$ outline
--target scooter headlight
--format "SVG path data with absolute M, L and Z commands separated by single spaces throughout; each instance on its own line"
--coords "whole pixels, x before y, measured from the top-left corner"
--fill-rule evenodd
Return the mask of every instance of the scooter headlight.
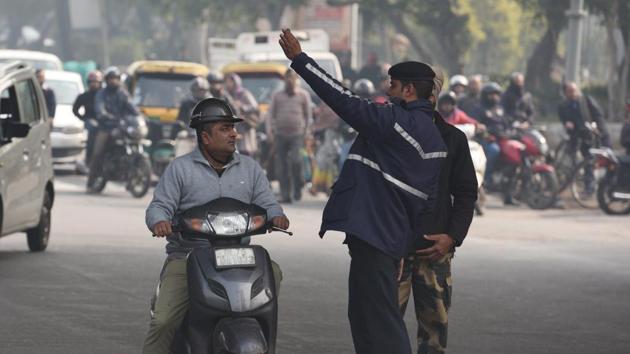
M 232 236 L 244 234 L 246 233 L 248 224 L 248 213 L 222 213 L 220 214 L 210 214 L 207 219 L 214 230 L 215 234 L 219 236 Z

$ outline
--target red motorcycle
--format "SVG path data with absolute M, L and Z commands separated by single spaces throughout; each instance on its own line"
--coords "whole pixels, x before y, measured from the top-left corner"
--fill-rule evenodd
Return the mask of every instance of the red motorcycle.
M 524 129 L 518 128 L 512 136 L 500 138 L 498 142 L 501 152 L 495 171 L 492 176 L 493 184 L 504 191 L 512 191 L 515 198 L 526 203 L 531 209 L 546 209 L 554 205 L 558 191 L 558 182 L 554 167 L 546 161 L 549 148 L 546 138 L 540 131 L 532 128 Z

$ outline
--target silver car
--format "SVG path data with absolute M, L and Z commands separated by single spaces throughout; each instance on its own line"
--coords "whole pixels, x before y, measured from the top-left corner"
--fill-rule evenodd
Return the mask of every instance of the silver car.
M 51 221 L 51 211 L 54 199 L 54 191 L 50 136 L 50 124 L 47 120 L 47 113 L 43 94 L 32 69 L 19 61 L 0 65 L 0 237 L 17 232 L 26 232 L 29 249 L 33 251 L 43 251 L 48 245 Z
M 76 73 L 71 72 L 47 70 L 45 73 L 46 79 L 46 85 L 54 91 L 57 104 L 51 135 L 51 141 L 53 161 L 55 165 L 66 164 L 75 165 L 84 159 L 83 153 L 85 149 L 87 138 L 87 133 L 84 127 L 84 122 L 75 116 L 72 110 L 74 102 L 79 94 L 84 93 L 84 86 L 80 75 Z

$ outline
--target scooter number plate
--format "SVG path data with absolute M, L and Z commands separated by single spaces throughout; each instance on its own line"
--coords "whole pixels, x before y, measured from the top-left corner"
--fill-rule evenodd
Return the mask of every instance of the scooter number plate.
M 254 251 L 252 248 L 224 248 L 222 249 L 214 249 L 215 255 L 216 264 L 218 268 L 235 267 L 244 267 L 255 266 L 256 262 Z

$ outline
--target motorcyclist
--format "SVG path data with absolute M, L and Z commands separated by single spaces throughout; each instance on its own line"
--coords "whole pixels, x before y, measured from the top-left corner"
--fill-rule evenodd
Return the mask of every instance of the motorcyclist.
M 206 98 L 210 97 L 210 86 L 206 78 L 197 77 L 192 80 L 190 87 L 190 95 L 187 95 L 182 101 L 180 105 L 177 120 L 188 126 L 190 122 L 190 118 L 192 111 L 197 104 L 202 100 Z
M 135 116 L 139 114 L 138 110 L 132 103 L 128 93 L 121 87 L 121 75 L 119 70 L 115 67 L 109 67 L 105 72 L 106 87 L 98 91 L 95 96 L 95 113 L 98 124 L 97 131 L 94 138 L 94 145 L 87 185 L 88 194 L 94 192 L 93 185 L 96 179 L 102 175 L 102 167 L 105 154 L 110 138 L 111 130 L 117 126 L 119 120 L 131 115 Z
M 440 114 L 446 122 L 452 125 L 465 124 L 472 124 L 478 127 L 484 127 L 478 121 L 470 117 L 464 112 L 457 107 L 457 100 L 454 92 L 445 92 L 440 95 L 437 102 L 437 109 Z
M 533 122 L 535 114 L 535 109 L 531 93 L 527 92 L 524 87 L 525 81 L 524 75 L 520 72 L 516 72 L 511 75 L 510 84 L 501 98 L 501 104 L 504 109 L 506 116 L 513 122 L 525 123 L 525 125 L 531 125 Z
M 469 83 L 467 78 L 465 76 L 461 75 L 453 75 L 449 80 L 449 89 L 454 92 L 456 96 L 458 99 L 464 97 L 466 93 L 467 89 Z
M 258 103 L 251 92 L 247 88 L 243 87 L 242 80 L 238 74 L 231 73 L 226 76 L 225 85 L 228 93 L 232 98 L 238 114 L 244 119 L 243 123 L 238 125 L 237 128 L 239 134 L 238 147 L 239 153 L 254 157 L 258 151 L 258 144 L 256 134 L 256 129 L 260 122 Z
M 89 73 L 87 78 L 88 90 L 78 96 L 73 105 L 73 111 L 74 115 L 83 121 L 88 132 L 88 137 L 87 141 L 85 162 L 86 166 L 90 166 L 93 151 L 94 141 L 98 126 L 95 110 L 95 98 L 96 94 L 102 87 L 103 78 L 101 71 L 96 70 Z
M 485 139 L 481 142 L 487 158 L 486 172 L 484 177 L 486 186 L 491 186 L 492 182 L 491 178 L 495 164 L 500 154 L 500 148 L 498 144 L 498 138 L 505 135 L 510 126 L 508 121 L 500 104 L 500 98 L 503 91 L 500 85 L 494 82 L 489 82 L 482 87 L 480 98 L 483 111 L 481 119 L 481 123 L 485 125 L 488 133 Z
M 480 93 L 483 79 L 481 75 L 477 74 L 469 77 L 468 82 L 467 93 L 462 97 L 457 99 L 458 108 L 465 112 L 470 117 L 477 120 L 481 119 L 482 111 L 480 103 Z
M 225 87 L 225 77 L 221 72 L 217 71 L 210 71 L 207 76 L 207 80 L 210 85 L 210 91 L 211 97 L 219 98 L 225 101 L 229 104 L 234 112 L 236 105 L 233 98 L 227 91 Z
M 141 353 L 148 354 L 169 353 L 174 334 L 182 322 L 188 307 L 188 289 L 186 273 L 186 256 L 191 249 L 198 247 L 208 247 L 208 241 L 183 239 L 179 233 L 173 233 L 171 223 L 176 213 L 204 204 L 221 197 L 233 198 L 249 204 L 255 204 L 265 208 L 269 219 L 276 228 L 288 229 L 289 221 L 275 198 L 265 174 L 259 164 L 249 157 L 235 153 L 237 132 L 234 125 L 243 120 L 236 117 L 225 101 L 215 98 L 205 98 L 193 109 L 190 126 L 197 131 L 198 147 L 194 151 L 173 160 L 162 176 L 154 192 L 154 196 L 146 212 L 146 225 L 157 237 L 167 237 L 168 243 L 166 247 L 167 257 L 162 270 L 159 290 L 154 302 L 149 330 Z M 281 277 L 281 273 L 277 264 L 273 263 L 273 270 L 277 288 Z

